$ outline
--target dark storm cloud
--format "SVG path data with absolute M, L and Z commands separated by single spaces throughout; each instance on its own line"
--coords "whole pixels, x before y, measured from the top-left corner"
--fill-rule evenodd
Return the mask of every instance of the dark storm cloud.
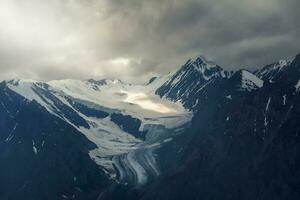
M 297 25 L 299 17 L 297 9 L 300 3 L 296 0 L 280 1 L 273 0 L 257 1 L 223 1 L 191 1 L 123 1 L 120 5 L 118 1 L 112 1 L 111 6 L 113 12 L 122 13 L 121 16 L 132 20 L 139 29 L 132 34 L 134 39 L 132 42 L 140 41 L 142 43 L 133 45 L 130 41 L 127 45 L 132 45 L 141 52 L 135 52 L 140 54 L 144 57 L 162 62 L 169 59 L 183 58 L 185 56 L 203 54 L 210 57 L 229 68 L 242 67 L 255 68 L 276 60 L 277 59 L 293 57 L 299 51 L 299 26 Z M 145 51 L 144 47 L 149 47 L 150 51 Z
M 40 3 L 36 0 L 28 0 L 21 4 L 14 0 L 2 0 L 2 19 L 0 27 L 0 67 L 4 78 L 16 76 L 23 76 L 41 79 L 79 78 L 97 78 L 104 77 L 124 79 L 126 81 L 142 81 L 146 82 L 149 77 L 161 73 L 166 73 L 180 67 L 187 59 L 201 54 L 214 60 L 226 69 L 246 68 L 253 69 L 278 59 L 290 58 L 300 51 L 300 29 L 298 25 L 300 1 L 296 0 L 246 0 L 242 1 L 232 0 L 152 0 L 148 1 L 136 0 L 89 0 L 85 1 L 73 0 L 64 1 L 54 0 L 49 3 Z M 20 18 L 22 23 L 16 23 Z M 26 27 L 22 27 L 25 23 Z

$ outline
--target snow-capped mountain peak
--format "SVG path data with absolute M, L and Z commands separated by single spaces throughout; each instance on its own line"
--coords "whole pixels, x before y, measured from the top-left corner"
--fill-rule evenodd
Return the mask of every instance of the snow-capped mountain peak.
M 184 103 L 186 99 L 192 99 L 191 96 L 197 93 L 202 90 L 208 85 L 218 78 L 224 78 L 228 76 L 228 73 L 226 72 L 219 66 L 213 62 L 206 59 L 202 56 L 192 59 L 190 59 L 176 72 L 156 91 L 156 94 L 160 95 L 161 97 L 165 97 L 170 99 L 174 101 L 180 101 Z
M 184 66 L 182 66 L 181 70 L 178 71 L 182 73 L 189 70 L 190 70 L 194 72 L 198 72 L 204 79 L 208 80 L 213 76 L 214 76 L 223 71 L 221 67 L 216 64 L 212 61 L 207 60 L 205 57 L 201 56 L 194 58 L 188 60 Z M 223 74 L 222 72 L 221 75 Z M 194 70 L 196 71 L 193 71 Z
M 212 61 L 205 58 L 204 56 L 200 55 L 200 56 L 192 58 L 191 58 L 186 62 L 190 62 L 196 64 L 198 64 L 193 66 L 198 67 L 200 66 L 204 67 L 208 69 L 217 66 L 215 65 L 217 64 Z

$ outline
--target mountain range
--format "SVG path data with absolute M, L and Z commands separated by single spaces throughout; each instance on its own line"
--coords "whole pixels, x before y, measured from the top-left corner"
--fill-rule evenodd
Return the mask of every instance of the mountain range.
M 118 80 L 59 80 L 47 81 L 21 80 L 8 80 L 0 82 L 0 200 L 25 199 L 88 199 L 107 200 L 111 199 L 150 200 L 229 199 L 300 199 L 300 54 L 291 61 L 279 61 L 252 72 L 247 70 L 228 71 L 201 56 L 187 61 L 179 70 L 164 76 L 151 78 L 147 84 L 141 85 L 128 84 Z

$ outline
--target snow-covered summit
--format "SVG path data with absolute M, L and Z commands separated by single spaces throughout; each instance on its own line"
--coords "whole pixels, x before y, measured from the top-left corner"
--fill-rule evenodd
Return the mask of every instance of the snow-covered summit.
M 198 71 L 197 72 L 205 79 L 208 80 L 213 76 L 218 75 L 225 76 L 224 72 L 223 74 L 223 69 L 215 63 L 214 62 L 209 60 L 202 56 L 200 56 L 198 57 L 189 59 L 184 66 L 183 65 L 180 71 L 183 72 L 189 70 L 195 70 L 194 72 Z
M 212 83 L 215 79 L 227 77 L 228 73 L 226 72 L 219 66 L 213 62 L 206 59 L 202 56 L 192 59 L 190 59 L 176 72 L 155 92 L 162 97 L 165 97 L 174 101 L 184 101 L 190 98 L 190 96 L 195 94 L 206 87 L 208 84 Z

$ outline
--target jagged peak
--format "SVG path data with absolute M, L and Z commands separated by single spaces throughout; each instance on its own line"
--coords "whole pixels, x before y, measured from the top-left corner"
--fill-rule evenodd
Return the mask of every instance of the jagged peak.
M 209 59 L 202 55 L 197 55 L 199 56 L 196 56 L 189 58 L 190 61 L 199 62 L 210 64 L 215 64 L 215 62 L 213 60 Z
M 195 58 L 192 59 L 195 60 L 197 62 L 201 62 L 211 66 L 215 66 L 217 64 L 215 62 L 209 59 L 208 59 L 202 55 L 199 56 Z
M 200 85 L 204 84 L 214 78 L 229 78 L 230 74 L 222 69 L 220 66 L 202 56 L 197 56 L 199 57 L 188 59 L 186 63 L 178 70 L 169 77 L 160 88 L 164 88 L 169 87 L 170 90 L 176 87 L 180 87 L 188 82 L 195 86 L 196 85 Z M 163 89 L 159 89 L 157 90 L 161 90 Z
M 204 88 L 210 83 L 211 83 L 215 80 L 229 77 L 229 73 L 223 70 L 222 68 L 211 61 L 209 61 L 202 56 L 196 58 L 190 59 L 177 71 L 165 82 L 156 90 L 156 94 L 169 98 L 175 101 L 178 101 L 188 97 L 193 93 L 199 91 Z
M 196 57 L 188 59 L 188 60 L 183 67 L 192 67 L 197 70 L 203 73 L 204 70 L 209 70 L 213 68 L 219 68 L 221 69 L 216 63 L 212 61 L 205 58 L 205 57 L 201 55 Z
M 209 60 L 202 56 L 198 56 L 198 57 L 188 59 L 187 62 L 173 75 L 177 76 L 181 74 L 189 72 L 190 73 L 197 74 L 201 76 L 205 79 L 208 80 L 212 77 L 216 75 L 219 75 L 223 77 L 226 77 L 226 73 L 225 72 L 222 68 L 212 61 Z
M 278 69 L 280 70 L 290 64 L 291 64 L 291 61 L 289 60 L 280 60 L 271 64 L 269 64 L 262 68 L 262 70 L 259 70 L 262 72 L 266 70 L 271 70 Z
M 276 77 L 278 76 L 279 72 L 283 70 L 292 63 L 288 60 L 280 60 L 278 61 L 267 65 L 260 70 L 256 71 L 255 74 L 256 75 L 260 78 L 266 81 L 273 82 Z

